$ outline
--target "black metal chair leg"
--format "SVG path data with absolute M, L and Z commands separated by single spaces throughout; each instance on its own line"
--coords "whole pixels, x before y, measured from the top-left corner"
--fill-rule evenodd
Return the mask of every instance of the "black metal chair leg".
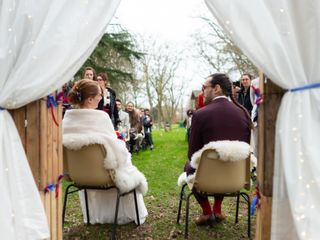
M 117 193 L 117 199 L 116 204 L 115 215 L 114 224 L 113 226 L 111 239 L 116 239 L 116 230 L 117 224 L 118 214 L 120 199 L 120 193 L 119 189 L 116 189 Z
M 88 190 L 84 189 L 85 201 L 86 210 L 87 220 L 87 224 L 90 224 L 90 220 L 89 209 L 88 200 L 87 191 Z
M 187 185 L 188 184 L 184 184 L 182 187 L 180 194 L 179 205 L 177 219 L 177 224 L 179 224 L 181 214 L 182 200 L 183 202 L 184 193 L 184 189 Z
M 73 186 L 71 183 L 66 189 L 65 192 L 64 202 L 63 206 L 62 221 L 63 226 L 65 221 L 65 216 L 67 201 L 68 196 L 69 188 Z
M 186 215 L 185 230 L 185 236 L 184 236 L 186 240 L 188 237 L 188 229 L 189 217 L 189 213 L 190 199 L 191 195 L 193 195 L 192 191 L 187 197 L 186 200 Z
M 248 194 L 243 192 L 242 194 L 241 192 L 241 195 L 245 200 L 247 202 L 248 210 L 248 229 L 247 231 L 249 239 L 251 239 L 251 216 L 250 211 L 251 203 L 250 198 Z
M 237 196 L 236 209 L 235 224 L 239 223 L 238 222 L 239 207 L 240 197 L 240 193 L 237 193 Z
M 135 205 L 136 215 L 138 226 L 140 226 L 139 210 L 138 208 L 137 197 L 137 196 L 135 188 L 133 192 L 134 196 L 134 201 Z

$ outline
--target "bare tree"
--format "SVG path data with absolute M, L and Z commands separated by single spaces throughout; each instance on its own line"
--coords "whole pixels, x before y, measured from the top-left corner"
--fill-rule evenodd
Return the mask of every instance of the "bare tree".
M 167 115 L 166 113 L 165 121 L 170 123 L 171 124 L 173 120 L 177 120 L 176 117 L 179 106 L 185 93 L 185 87 L 186 85 L 184 81 L 179 84 L 175 84 L 175 82 L 174 81 L 170 81 L 170 82 L 166 88 L 166 92 L 167 92 L 165 100 L 165 105 L 164 105 Z
M 223 29 L 214 21 L 208 18 L 200 17 L 205 21 L 209 28 L 209 34 L 204 31 L 199 32 L 194 35 L 195 42 L 197 47 L 198 53 L 205 63 L 212 67 L 215 70 L 219 72 L 224 72 L 228 73 L 237 72 L 241 75 L 246 72 L 252 73 L 254 75 L 258 75 L 258 69 L 254 65 L 243 53 L 225 33 Z
M 150 38 L 141 38 L 140 43 L 141 46 L 140 51 L 144 53 L 144 55 L 140 61 L 140 68 L 143 82 L 144 94 L 151 109 L 156 107 L 157 111 L 157 122 L 162 124 L 165 120 L 171 122 L 177 107 L 176 101 L 180 101 L 182 93 L 178 90 L 175 89 L 176 84 L 174 84 L 175 76 L 178 67 L 181 60 L 178 53 L 171 48 L 166 44 L 159 44 L 154 40 Z

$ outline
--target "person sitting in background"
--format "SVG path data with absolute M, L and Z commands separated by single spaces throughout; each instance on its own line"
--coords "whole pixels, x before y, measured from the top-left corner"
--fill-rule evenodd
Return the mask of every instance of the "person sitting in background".
M 146 144 L 150 146 L 150 150 L 153 150 L 154 146 L 153 145 L 152 132 L 152 128 L 153 124 L 151 115 L 149 113 L 149 109 L 144 109 L 144 115 L 143 120 L 144 132 L 145 136 Z
M 117 129 L 117 126 L 120 120 L 119 119 L 118 110 L 116 106 L 116 94 L 114 90 L 109 87 L 108 86 L 108 79 L 107 74 L 103 73 L 99 73 L 96 78 L 99 84 L 103 91 L 103 97 L 99 103 L 98 105 L 98 109 L 104 111 L 108 113 L 111 120 L 115 129 Z
M 133 102 L 128 102 L 127 104 L 126 111 L 129 115 L 129 120 L 131 128 L 130 131 L 130 142 L 129 140 L 130 147 L 130 151 L 132 154 L 134 150 L 138 151 L 140 150 L 142 141 L 144 137 L 142 125 L 141 123 L 139 111 L 136 109 L 135 108 Z
M 204 99 L 205 107 L 199 109 L 193 113 L 192 122 L 192 126 L 190 134 L 188 155 L 189 159 L 186 163 L 184 169 L 187 175 L 193 174 L 196 170 L 189 164 L 193 154 L 200 150 L 203 146 L 212 141 L 227 140 L 236 140 L 250 143 L 250 134 L 252 125 L 250 117 L 247 112 L 233 97 L 231 81 L 226 74 L 216 73 L 208 77 L 203 85 Z M 213 208 L 211 209 L 207 196 L 193 190 L 194 195 L 202 209 L 202 215 L 196 219 L 196 225 L 202 225 L 211 224 L 214 222 L 220 222 L 226 218 L 222 212 L 222 205 L 223 197 L 215 194 Z M 228 98 L 232 99 L 230 102 Z
M 118 125 L 118 129 L 122 135 L 123 134 L 124 134 L 124 138 L 127 139 L 129 139 L 129 128 L 130 130 L 129 114 L 127 112 L 123 111 L 122 107 L 122 103 L 120 99 L 116 99 L 116 105 L 118 110 L 119 118 L 120 121 Z
M 145 177 L 136 167 L 132 165 L 131 156 L 126 147 L 124 141 L 118 139 L 114 130 L 112 123 L 108 114 L 102 111 L 96 110 L 98 104 L 102 97 L 102 92 L 98 82 L 87 79 L 76 82 L 69 94 L 70 102 L 77 108 L 67 110 L 63 119 L 63 145 L 70 149 L 77 149 L 92 144 L 102 144 L 105 148 L 107 153 L 104 162 L 104 167 L 114 173 L 111 175 L 112 179 L 121 192 L 125 192 L 136 187 L 137 187 L 137 196 L 139 211 L 140 223 L 144 222 L 148 214 L 143 200 L 143 196 L 147 191 L 147 182 Z M 107 191 L 88 190 L 88 199 L 90 207 L 90 223 L 114 223 L 115 201 L 117 194 L 116 189 Z M 135 206 L 131 194 L 121 197 L 119 209 L 118 222 L 120 224 L 128 223 L 136 220 Z M 79 194 L 81 206 L 85 223 L 86 221 L 86 211 L 83 190 Z

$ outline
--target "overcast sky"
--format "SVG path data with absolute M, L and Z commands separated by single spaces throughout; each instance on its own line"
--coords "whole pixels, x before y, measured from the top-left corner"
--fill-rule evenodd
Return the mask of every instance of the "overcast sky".
M 194 18 L 208 11 L 206 6 L 203 0 L 122 0 L 115 16 L 121 24 L 125 26 L 130 30 L 136 32 L 156 35 L 161 38 L 172 41 L 184 41 L 188 36 L 194 30 L 200 26 L 200 20 Z
M 190 53 L 193 48 L 193 39 L 191 38 L 191 34 L 200 29 L 204 24 L 203 20 L 199 19 L 200 16 L 212 17 L 203 0 L 122 0 L 118 9 L 111 23 L 119 23 L 132 33 L 136 33 L 148 36 L 153 36 L 160 41 L 166 42 L 185 50 Z M 190 95 L 191 90 L 200 90 L 202 84 L 205 76 L 209 75 L 209 72 L 200 72 L 201 67 L 197 61 L 186 55 L 177 74 L 177 81 L 189 81 L 187 94 Z

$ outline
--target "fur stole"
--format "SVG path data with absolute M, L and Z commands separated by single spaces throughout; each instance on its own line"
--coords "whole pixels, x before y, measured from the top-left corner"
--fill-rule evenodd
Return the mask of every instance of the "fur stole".
M 248 158 L 250 154 L 250 145 L 245 142 L 239 141 L 234 141 L 225 140 L 221 141 L 214 141 L 210 142 L 207 144 L 202 148 L 193 154 L 191 158 L 191 166 L 196 169 L 197 169 L 198 166 L 201 158 L 202 153 L 206 150 L 211 149 L 217 150 L 216 151 L 219 156 L 220 160 L 225 161 L 239 161 Z M 179 176 L 178 181 L 178 185 L 181 186 L 185 183 L 193 183 L 193 181 L 195 177 L 195 173 L 188 176 L 187 176 L 185 172 L 184 172 Z
M 146 193 L 148 188 L 146 178 L 131 162 L 131 156 L 126 147 L 124 141 L 118 139 L 108 114 L 100 110 L 88 109 L 73 109 L 66 111 L 63 121 L 63 145 L 69 149 L 77 150 L 84 146 L 92 144 L 102 144 L 105 148 L 107 152 L 107 156 L 104 161 L 105 168 L 114 170 L 113 180 L 122 193 L 130 190 L 138 186 L 138 191 L 144 194 Z

